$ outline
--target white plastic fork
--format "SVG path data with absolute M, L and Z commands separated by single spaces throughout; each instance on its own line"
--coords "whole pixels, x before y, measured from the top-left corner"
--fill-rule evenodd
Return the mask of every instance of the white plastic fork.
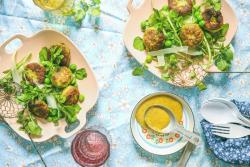
M 215 126 L 215 123 L 212 127 L 212 133 L 215 135 L 226 138 L 239 138 L 244 137 L 250 135 L 250 129 L 242 126 L 241 125 L 233 124 L 216 124 Z

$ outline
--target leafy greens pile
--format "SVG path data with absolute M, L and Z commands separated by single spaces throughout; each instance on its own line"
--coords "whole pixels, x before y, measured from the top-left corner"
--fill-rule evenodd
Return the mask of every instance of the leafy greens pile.
M 62 67 L 62 62 L 65 55 L 64 50 L 66 46 L 63 44 L 59 45 L 54 45 L 49 48 L 45 47 L 40 50 L 39 57 L 40 65 L 45 68 L 45 76 L 43 84 L 29 82 L 25 75 L 27 70 L 25 65 L 29 62 L 32 56 L 31 54 L 24 58 L 19 62 L 14 64 L 16 65 L 13 68 L 4 72 L 4 76 L 0 80 L 0 87 L 7 93 L 15 93 L 17 103 L 23 105 L 25 109 L 18 113 L 18 123 L 22 124 L 21 130 L 23 130 L 27 133 L 31 135 L 39 136 L 42 134 L 42 130 L 37 121 L 37 115 L 30 111 L 30 104 L 33 100 L 41 102 L 34 107 L 37 107 L 43 105 L 48 111 L 47 115 L 44 119 L 57 125 L 59 120 L 64 118 L 68 124 L 74 123 L 77 119 L 77 114 L 80 112 L 81 108 L 77 102 L 84 102 L 84 96 L 80 94 L 75 96 L 77 99 L 76 103 L 72 104 L 65 103 L 68 97 L 71 98 L 75 95 L 70 94 L 67 98 L 63 93 L 63 91 L 68 88 L 62 87 L 64 88 L 57 87 L 52 83 L 53 75 L 57 69 Z M 69 64 L 67 68 L 71 73 L 72 75 L 67 87 L 73 87 L 78 90 L 78 85 L 77 80 L 82 80 L 88 76 L 84 68 L 77 69 L 77 64 Z M 12 85 L 13 82 L 19 85 L 21 89 L 21 92 L 15 92 L 16 87 Z M 39 108 L 35 111 L 41 112 L 42 109 Z M 34 79 L 36 76 L 32 73 Z
M 141 22 L 141 29 L 144 34 L 143 38 L 139 36 L 135 37 L 133 45 L 136 50 L 148 52 L 143 65 L 135 68 L 132 73 L 135 76 L 140 76 L 144 74 L 144 70 L 147 69 L 147 65 L 154 61 L 158 62 L 158 66 L 162 73 L 162 79 L 167 81 L 174 80 L 174 77 L 181 71 L 195 62 L 206 59 L 207 63 L 203 65 L 204 71 L 209 68 L 214 63 L 220 71 L 227 71 L 231 66 L 231 62 L 233 59 L 233 53 L 229 45 L 224 46 L 225 37 L 229 28 L 228 24 L 221 23 L 222 17 L 220 12 L 221 8 L 221 2 L 218 0 L 205 0 L 200 6 L 192 4 L 190 13 L 184 15 L 179 13 L 169 6 L 165 5 L 160 10 L 154 9 L 153 12 L 147 20 Z M 202 81 L 197 78 L 195 72 L 191 72 L 190 79 L 196 80 L 197 86 L 202 90 L 207 88 Z M 187 46 L 182 38 L 189 38 L 194 42 L 190 44 L 190 39 L 185 42 L 191 45 L 196 44 L 195 46 Z M 209 26 L 213 28 L 216 22 L 220 27 L 215 30 L 207 30 Z M 205 17 L 207 17 L 205 11 L 211 20 L 207 21 Z M 185 31 L 186 27 L 195 29 L 196 30 L 189 29 Z M 187 34 L 194 31 L 194 37 L 193 34 Z M 216 18 L 220 21 L 218 24 Z M 194 39 L 196 38 L 202 38 L 200 39 Z

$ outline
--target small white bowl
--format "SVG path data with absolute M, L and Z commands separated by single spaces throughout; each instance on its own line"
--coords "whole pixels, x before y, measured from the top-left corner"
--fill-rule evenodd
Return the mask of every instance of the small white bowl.
M 192 132 L 193 132 L 195 124 L 194 117 L 191 109 L 188 103 L 182 98 L 174 94 L 165 92 L 159 92 L 151 94 L 150 94 L 141 99 L 136 105 L 133 110 L 130 121 L 130 125 L 132 134 L 135 140 L 140 147 L 146 151 L 153 154 L 158 155 L 167 155 L 175 153 L 185 147 L 185 146 L 188 142 L 177 134 L 175 133 L 171 133 L 163 135 L 160 135 L 155 132 L 151 131 L 149 130 L 151 129 L 142 128 L 136 120 L 135 116 L 138 108 L 144 101 L 150 98 L 161 95 L 168 96 L 177 100 L 182 104 L 183 108 L 183 116 L 182 121 L 184 128 Z

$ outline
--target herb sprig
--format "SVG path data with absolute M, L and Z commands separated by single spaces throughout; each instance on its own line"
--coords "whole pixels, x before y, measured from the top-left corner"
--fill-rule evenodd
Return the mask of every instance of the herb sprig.
M 100 8 L 101 0 L 92 0 L 88 1 L 84 0 L 80 0 L 75 2 L 72 8 L 68 9 L 62 10 L 63 15 L 66 16 L 72 16 L 77 23 L 81 23 L 85 18 L 87 14 L 88 14 L 95 17 L 100 16 L 101 12 Z

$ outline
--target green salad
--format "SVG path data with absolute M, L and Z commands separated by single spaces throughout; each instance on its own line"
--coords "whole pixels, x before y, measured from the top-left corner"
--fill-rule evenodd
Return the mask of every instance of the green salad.
M 145 58 L 145 62 L 141 67 L 136 67 L 133 71 L 133 75 L 138 76 L 143 75 L 146 68 L 147 70 L 147 65 L 153 62 L 157 62 L 157 68 L 159 68 L 162 74 L 162 79 L 173 82 L 180 73 L 194 64 L 202 66 L 202 69 L 205 71 L 215 64 L 219 70 L 226 71 L 230 69 L 233 58 L 233 53 L 229 45 L 224 46 L 225 37 L 229 28 L 229 24 L 224 23 L 221 11 L 221 4 L 220 0 L 204 0 L 202 4 L 198 5 L 192 0 L 168 0 L 168 5 L 163 6 L 161 10 L 153 9 L 153 14 L 150 15 L 148 19 L 141 22 L 141 29 L 143 33 L 142 37 L 138 36 L 134 38 L 134 42 L 133 44 L 134 48 L 140 51 L 146 51 L 147 55 Z M 189 80 L 194 80 L 200 89 L 205 89 L 206 87 L 198 77 L 196 77 L 196 71 L 190 71 Z
M 59 120 L 65 119 L 68 124 L 74 123 L 77 119 L 77 115 L 81 109 L 79 102 L 84 102 L 84 96 L 79 92 L 77 80 L 82 80 L 87 77 L 86 69 L 82 68 L 78 69 L 76 64 L 70 64 L 71 57 L 69 48 L 63 44 L 59 44 L 48 47 L 43 47 L 39 53 L 39 62 L 30 62 L 32 55 L 30 54 L 17 63 L 9 70 L 5 71 L 3 76 L 0 80 L 0 87 L 7 93 L 11 93 L 15 92 L 16 102 L 24 106 L 24 109 L 18 113 L 18 118 L 17 122 L 21 124 L 21 130 L 23 130 L 30 135 L 41 136 L 42 130 L 37 121 L 39 119 L 45 120 L 49 122 L 53 122 L 56 126 Z M 15 91 L 16 87 L 12 83 L 19 85 L 21 91 Z M 16 57 L 15 53 L 14 59 Z

